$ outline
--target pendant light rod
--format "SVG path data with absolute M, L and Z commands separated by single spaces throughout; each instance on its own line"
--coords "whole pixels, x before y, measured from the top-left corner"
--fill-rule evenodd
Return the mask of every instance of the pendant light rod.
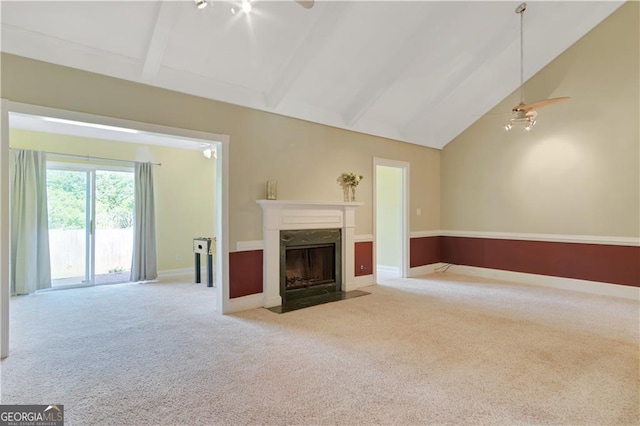
M 523 37 L 523 19 L 524 13 L 526 9 L 526 3 L 522 3 L 516 8 L 515 12 L 520 14 L 520 75 L 520 104 L 523 105 L 524 103 L 524 92 L 523 88 L 524 80 L 524 58 L 523 60 L 524 55 L 523 51 L 524 49 L 523 44 L 524 46 Z

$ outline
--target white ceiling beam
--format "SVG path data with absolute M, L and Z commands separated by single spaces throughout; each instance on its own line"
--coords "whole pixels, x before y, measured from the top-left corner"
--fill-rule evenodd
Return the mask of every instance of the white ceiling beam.
M 182 9 L 183 3 L 179 2 L 161 1 L 158 14 L 142 68 L 142 80 L 152 81 L 156 78 L 164 56 L 167 44 L 174 26 Z
M 420 22 L 413 34 L 406 39 L 393 55 L 389 56 L 384 65 L 378 70 L 374 76 L 363 85 L 347 107 L 343 109 L 342 118 L 348 127 L 353 127 L 389 88 L 422 56 L 416 51 L 426 43 L 440 39 L 439 35 L 471 13 L 468 7 L 459 7 L 452 10 L 445 16 L 434 17 L 433 15 L 427 15 L 425 19 Z
M 293 85 L 310 60 L 321 48 L 343 17 L 348 6 L 348 2 L 328 2 L 323 4 L 324 7 L 322 12 L 311 26 L 309 30 L 300 40 L 294 51 L 284 63 L 269 90 L 264 93 L 265 104 L 267 108 L 276 109 L 284 97 Z

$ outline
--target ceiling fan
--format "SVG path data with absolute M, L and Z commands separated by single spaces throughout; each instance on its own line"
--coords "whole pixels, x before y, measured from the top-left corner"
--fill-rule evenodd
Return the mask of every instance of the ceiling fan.
M 523 87 L 524 83 L 523 56 L 523 21 L 524 13 L 527 7 L 526 3 L 522 3 L 515 9 L 515 13 L 520 15 L 520 90 L 520 103 L 512 108 L 512 114 L 513 116 L 505 126 L 505 130 L 509 132 L 515 123 L 520 123 L 524 125 L 524 130 L 529 131 L 536 123 L 537 112 L 536 110 L 553 104 L 565 101 L 570 99 L 570 97 L 563 97 L 540 100 L 529 104 L 525 104 L 524 99 L 524 91 Z

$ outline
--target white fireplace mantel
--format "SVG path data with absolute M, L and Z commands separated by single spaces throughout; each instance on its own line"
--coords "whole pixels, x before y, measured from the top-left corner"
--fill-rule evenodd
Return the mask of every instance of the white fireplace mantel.
M 263 210 L 263 238 L 264 242 L 263 257 L 263 306 L 268 308 L 281 305 L 282 301 L 280 294 L 280 230 L 326 229 L 341 229 L 342 241 L 342 267 L 343 275 L 342 280 L 343 286 L 342 291 L 349 291 L 355 288 L 355 209 L 363 205 L 363 202 L 328 202 L 306 201 L 276 200 L 256 200 Z

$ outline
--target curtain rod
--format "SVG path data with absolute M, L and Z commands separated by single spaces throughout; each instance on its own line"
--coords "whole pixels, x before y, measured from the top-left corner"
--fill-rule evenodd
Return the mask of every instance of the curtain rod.
M 137 163 L 139 161 L 115 159 L 103 157 L 99 157 L 87 155 L 72 154 L 55 152 L 47 151 L 41 151 L 49 154 L 59 156 L 68 157 L 79 158 L 87 160 L 87 161 L 92 160 L 97 160 L 133 164 Z M 163 163 L 151 163 L 152 165 L 157 166 L 161 166 Z M 9 149 L 14 149 L 13 147 Z

